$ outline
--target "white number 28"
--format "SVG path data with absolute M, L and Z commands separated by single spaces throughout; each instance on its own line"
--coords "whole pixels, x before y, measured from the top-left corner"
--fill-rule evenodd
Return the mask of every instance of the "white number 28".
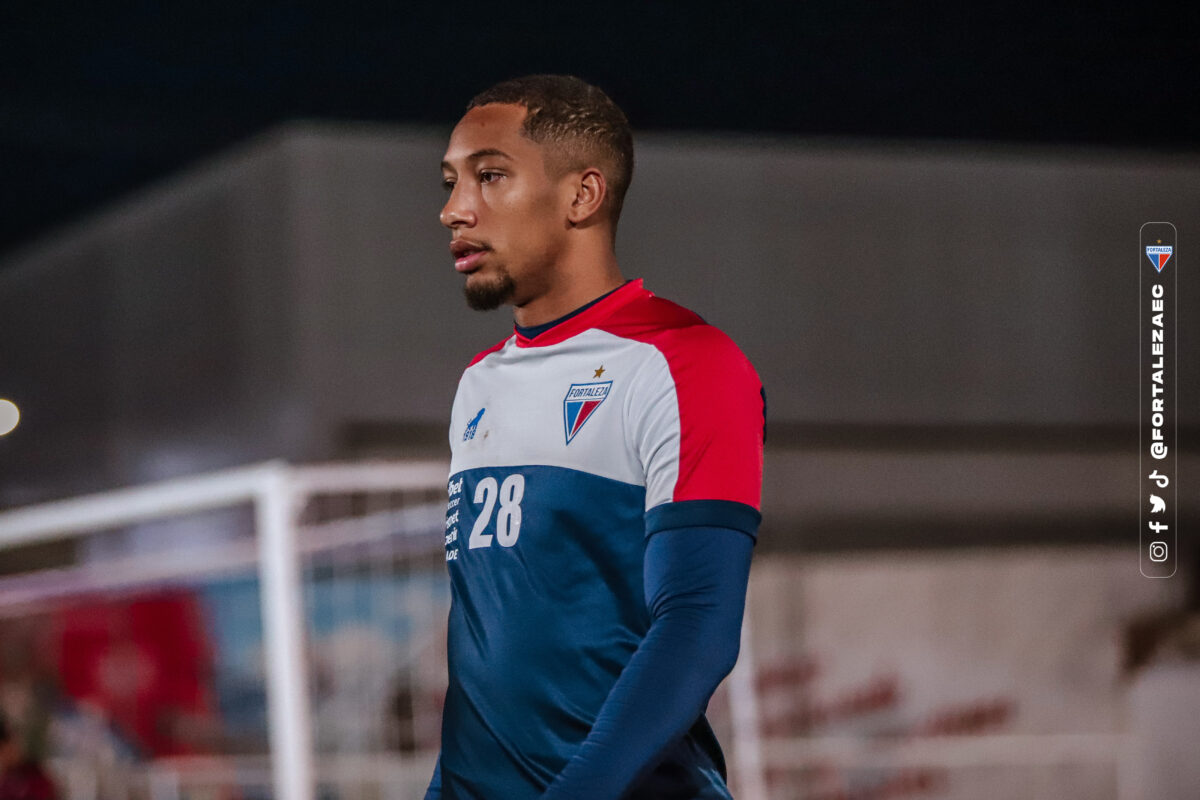
M 491 546 L 493 534 L 484 533 L 488 526 L 498 499 L 500 508 L 496 518 L 496 528 L 495 537 L 501 546 L 512 547 L 518 540 L 522 518 L 521 506 L 525 485 L 524 475 L 518 473 L 508 475 L 499 486 L 496 478 L 489 476 L 482 478 L 477 485 L 474 498 L 476 504 L 482 503 L 483 507 L 472 528 L 468 542 L 468 548 L 472 549 Z

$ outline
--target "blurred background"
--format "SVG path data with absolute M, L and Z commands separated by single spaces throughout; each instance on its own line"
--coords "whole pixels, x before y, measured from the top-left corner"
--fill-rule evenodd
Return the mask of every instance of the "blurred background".
M 535 72 L 571 72 L 603 87 L 635 126 L 637 163 L 617 242 L 623 271 L 727 331 L 756 364 L 769 397 L 763 513 L 740 662 L 710 705 L 739 799 L 878 800 L 885 798 L 1192 798 L 1200 795 L 1200 551 L 1195 546 L 1200 310 L 1188 242 L 1200 216 L 1200 108 L 1194 103 L 1200 11 L 1125 5 L 815 3 L 506 6 L 180 2 L 5 8 L 0 33 L 0 394 L 21 410 L 0 451 L 0 798 L 421 798 L 438 746 L 448 591 L 442 554 L 448 411 L 458 376 L 472 355 L 511 332 L 510 314 L 468 312 L 446 248 L 438 161 L 468 98 L 500 79 Z M 1179 450 L 1177 574 L 1153 580 L 1139 573 L 1139 227 L 1161 219 L 1177 225 Z

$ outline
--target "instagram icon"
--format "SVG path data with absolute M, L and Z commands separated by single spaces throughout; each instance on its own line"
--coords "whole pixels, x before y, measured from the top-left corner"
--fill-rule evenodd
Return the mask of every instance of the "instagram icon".
M 1148 548 L 1148 556 L 1150 561 L 1157 563 L 1161 563 L 1166 561 L 1168 557 L 1168 545 L 1162 541 L 1152 541 Z

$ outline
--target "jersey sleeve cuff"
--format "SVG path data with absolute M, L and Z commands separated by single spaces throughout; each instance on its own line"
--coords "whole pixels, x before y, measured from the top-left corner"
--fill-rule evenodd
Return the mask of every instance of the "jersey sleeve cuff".
M 734 529 L 746 534 L 756 541 L 758 529 L 761 522 L 761 513 L 750 505 L 728 500 L 686 500 L 660 504 L 645 512 L 645 536 L 650 536 L 661 531 L 689 527 L 721 527 Z

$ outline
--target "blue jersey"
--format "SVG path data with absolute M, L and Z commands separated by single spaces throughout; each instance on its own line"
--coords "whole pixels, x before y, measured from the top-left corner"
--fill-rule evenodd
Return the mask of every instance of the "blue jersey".
M 445 531 L 445 553 L 453 591 L 448 630 L 449 684 L 443 719 L 441 774 L 443 797 L 512 800 L 539 797 L 586 737 L 604 701 L 648 629 L 642 567 L 646 537 L 659 531 L 693 525 L 720 525 L 756 535 L 761 481 L 763 409 L 760 384 L 753 368 L 731 340 L 693 314 L 648 292 L 633 280 L 585 310 L 530 340 L 517 334 L 476 357 L 460 380 L 451 418 L 452 461 Z M 723 760 L 704 718 L 665 757 L 688 785 L 722 785 Z

